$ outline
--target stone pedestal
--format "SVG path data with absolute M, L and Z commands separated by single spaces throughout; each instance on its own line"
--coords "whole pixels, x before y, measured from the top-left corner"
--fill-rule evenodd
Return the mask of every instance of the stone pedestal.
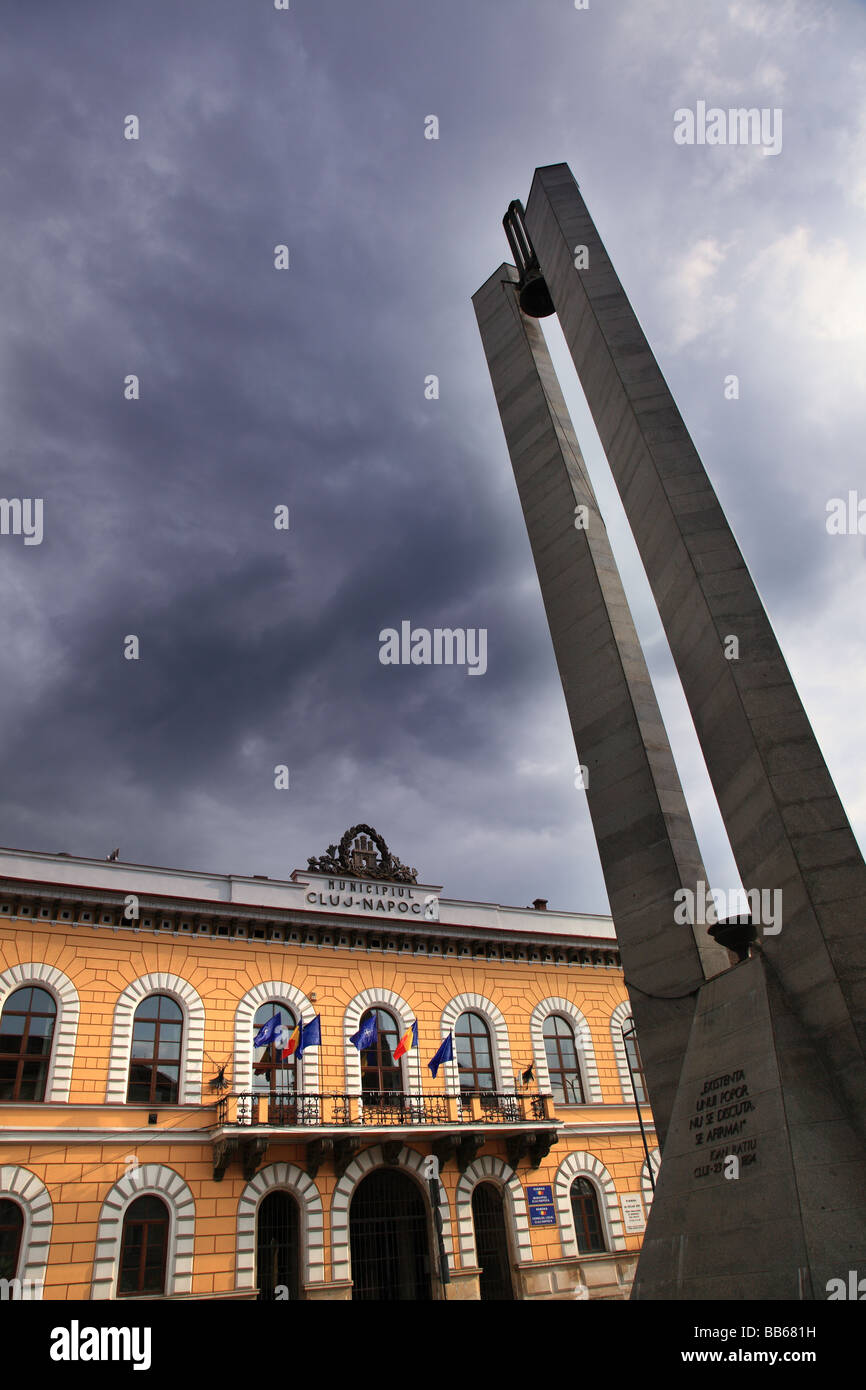
M 632 1296 L 637 1299 L 826 1299 L 828 1281 L 856 1268 L 866 1274 L 866 1155 L 856 1131 L 839 1100 L 821 1058 L 785 995 L 772 963 L 758 953 L 705 985 L 699 997 Z

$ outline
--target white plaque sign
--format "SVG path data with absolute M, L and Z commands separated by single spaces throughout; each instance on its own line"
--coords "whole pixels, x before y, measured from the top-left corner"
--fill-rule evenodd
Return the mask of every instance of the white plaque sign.
M 645 1230 L 645 1221 L 641 1197 L 639 1193 L 628 1193 L 620 1195 L 624 1221 L 624 1229 L 626 1233 L 636 1233 Z

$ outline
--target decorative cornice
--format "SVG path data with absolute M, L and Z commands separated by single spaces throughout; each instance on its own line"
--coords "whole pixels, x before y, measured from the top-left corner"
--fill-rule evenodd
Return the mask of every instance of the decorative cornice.
M 191 941 L 216 938 L 267 945 L 288 945 L 457 959 L 554 966 L 570 966 L 621 970 L 617 941 L 584 935 L 522 930 L 498 926 L 469 925 L 408 919 L 394 922 L 353 915 L 191 899 L 139 894 L 139 919 L 125 919 L 126 894 L 106 889 L 0 879 L 0 889 L 12 907 L 9 917 L 35 927 L 70 929 L 84 928 L 147 934 Z M 83 920 L 86 911 L 93 920 Z

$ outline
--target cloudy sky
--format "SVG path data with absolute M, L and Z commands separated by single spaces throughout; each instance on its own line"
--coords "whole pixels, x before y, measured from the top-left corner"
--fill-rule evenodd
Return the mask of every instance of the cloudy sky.
M 579 12 L 571 0 L 293 0 L 287 13 L 265 0 L 85 0 L 48 6 L 7 0 L 1 64 L 3 298 L 0 326 L 3 496 L 44 499 L 43 543 L 1 535 L 0 844 L 149 863 L 284 877 L 361 820 L 375 825 L 398 856 L 450 896 L 605 912 L 606 899 L 538 586 L 469 297 L 508 255 L 500 220 L 511 198 L 526 199 L 535 166 L 569 162 L 706 464 L 762 595 L 861 843 L 866 829 L 865 537 L 827 535 L 827 499 L 866 492 L 866 6 L 853 0 L 594 0 Z M 664 637 L 556 323 L 545 324 L 623 572 L 714 884 L 734 887 L 736 875 Z M 381 665 L 378 632 L 406 619 L 416 626 L 486 628 L 488 671 Z M 675 144 L 674 111 L 697 104 L 781 109 L 782 152 Z M 123 399 L 127 374 L 140 377 L 140 400 Z M 289 246 L 289 270 L 274 269 L 275 245 Z M 741 398 L 725 400 L 724 378 L 737 374 Z M 424 399 L 427 375 L 440 376 L 439 400 Z M 123 139 L 127 115 L 139 117 L 140 139 Z M 273 527 L 278 505 L 290 507 L 289 531 Z M 274 788 L 276 765 L 289 767 L 289 790 Z M 139 637 L 139 660 L 124 659 L 126 636 Z M 424 139 L 426 116 L 439 118 L 439 140 Z

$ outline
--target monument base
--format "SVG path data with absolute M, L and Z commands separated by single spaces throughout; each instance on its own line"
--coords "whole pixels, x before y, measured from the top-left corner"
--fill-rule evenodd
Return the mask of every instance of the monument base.
M 638 1300 L 824 1300 L 852 1270 L 866 1276 L 866 1151 L 835 1083 L 792 1010 L 767 959 L 759 952 L 701 987 L 632 1295 Z

